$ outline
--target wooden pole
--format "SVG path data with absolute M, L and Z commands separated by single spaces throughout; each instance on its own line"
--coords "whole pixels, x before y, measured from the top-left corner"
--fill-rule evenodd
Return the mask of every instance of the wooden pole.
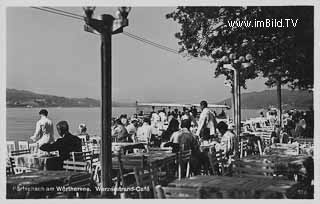
M 239 124 L 238 129 L 238 133 L 240 137 L 241 129 L 241 93 L 240 78 L 240 73 L 238 69 L 237 71 L 237 79 L 238 93 L 237 98 L 238 96 L 238 126 Z
M 235 107 L 235 101 L 234 86 L 234 81 L 231 87 L 231 94 L 232 94 L 231 98 L 232 96 L 231 101 L 232 113 L 233 115 L 232 114 L 233 118 L 233 122 L 235 123 L 235 114 L 236 116 Z
M 281 77 L 278 77 L 277 82 L 277 92 L 278 106 L 279 112 L 278 119 L 280 127 L 282 127 L 282 101 L 281 86 Z
M 111 187 L 112 183 L 112 157 L 111 130 L 112 108 L 112 60 L 111 62 L 112 31 L 113 17 L 110 15 L 102 14 L 102 19 L 108 29 L 101 33 L 101 41 L 102 39 L 101 48 L 101 102 L 101 156 L 101 179 L 103 188 Z M 106 191 L 102 191 L 102 195 L 106 195 Z
M 235 120 L 236 136 L 238 137 L 240 136 L 239 125 L 239 100 L 238 93 L 239 95 L 238 90 L 239 92 L 238 85 L 239 87 L 238 80 L 238 72 L 235 68 L 234 70 L 234 86 L 235 84 L 234 88 L 235 102 Z

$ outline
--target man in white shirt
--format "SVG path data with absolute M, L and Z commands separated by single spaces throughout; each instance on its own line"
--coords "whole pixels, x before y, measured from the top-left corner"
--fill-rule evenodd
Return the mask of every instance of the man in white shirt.
M 126 128 L 128 133 L 131 137 L 134 142 L 136 142 L 136 138 L 138 123 L 137 119 L 133 118 L 135 119 L 132 119 L 130 123 Z
M 150 124 L 150 119 L 148 118 L 144 118 L 144 122 L 142 126 L 137 129 L 137 138 L 138 142 L 150 143 L 148 142 L 150 141 L 152 134 L 152 128 Z
M 221 135 L 221 140 L 220 145 L 221 143 L 220 149 L 222 149 L 225 153 L 227 156 L 232 155 L 236 155 L 238 151 L 238 140 L 236 136 L 229 130 L 228 129 L 228 125 L 224 122 L 222 121 L 217 124 L 217 128 L 219 132 Z
M 43 144 L 50 143 L 54 142 L 54 130 L 52 121 L 47 117 L 48 115 L 48 111 L 45 109 L 43 109 L 39 111 L 40 119 L 36 124 L 36 129 L 34 135 L 29 138 L 38 144 L 40 148 Z
M 206 101 L 201 101 L 200 103 L 200 107 L 202 111 L 199 118 L 198 127 L 196 134 L 197 135 L 201 137 L 202 137 L 202 139 L 208 140 L 210 137 L 211 136 L 216 134 L 216 126 L 217 124 L 216 119 L 214 115 L 211 110 L 207 107 L 208 105 Z M 200 135 L 200 134 L 202 130 L 202 135 Z

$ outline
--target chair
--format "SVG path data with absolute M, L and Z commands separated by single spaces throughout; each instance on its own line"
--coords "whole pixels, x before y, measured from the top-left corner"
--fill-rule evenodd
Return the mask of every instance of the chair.
M 155 161 L 151 163 L 153 169 L 157 171 L 157 183 L 164 186 L 168 185 L 168 183 L 169 183 L 176 179 L 177 165 L 177 156 L 173 157 L 169 157 L 165 160 L 160 161 Z
M 244 156 L 246 157 L 247 156 L 248 146 L 248 140 L 246 140 L 242 139 L 239 144 L 240 154 L 240 158 L 244 157 Z
M 157 172 L 158 174 L 157 169 L 150 166 L 151 167 L 147 170 L 140 168 L 135 168 L 134 170 L 136 182 L 137 186 L 142 188 L 143 187 L 149 187 L 149 188 L 153 193 L 154 198 L 156 198 L 157 197 L 155 189 L 156 184 L 157 186 L 158 177 Z M 139 197 L 140 198 L 152 198 L 152 196 L 149 191 L 138 191 Z
M 89 173 L 87 174 L 83 174 L 73 175 L 68 178 L 67 183 L 64 187 L 77 187 L 88 188 L 88 190 L 79 192 L 70 191 L 66 193 L 64 192 L 58 193 L 57 198 L 65 198 L 66 195 L 68 197 L 66 198 L 79 197 L 80 193 L 85 195 L 83 196 L 87 198 L 90 191 L 89 188 L 91 187 L 92 181 L 92 175 L 93 174 Z M 65 160 L 63 163 L 63 168 L 67 171 L 88 172 L 90 171 L 90 166 L 89 162 L 77 161 L 73 161 Z
M 17 156 L 25 154 L 30 154 L 31 152 L 31 150 L 29 149 L 25 149 L 23 150 L 19 150 L 13 151 L 11 152 L 11 156 Z
M 7 158 L 6 167 L 6 175 L 11 175 L 15 174 L 14 167 L 15 167 L 15 163 L 13 158 L 12 157 L 8 157 L 10 158 Z
M 74 161 L 67 160 L 63 161 L 63 169 L 65 169 L 67 171 L 74 171 L 85 172 L 89 172 L 91 167 L 89 162 L 79 161 Z
M 182 173 L 183 173 L 185 169 L 185 165 L 187 165 L 186 170 L 185 178 L 190 176 L 190 166 L 191 154 L 191 150 L 186 150 L 184 151 L 179 151 L 177 154 L 178 171 L 178 178 L 181 179 L 182 177 Z
M 32 154 L 35 154 L 39 152 L 39 147 L 38 143 L 31 143 L 30 145 L 29 143 L 29 148 Z
M 235 160 L 233 167 L 233 171 L 236 175 L 241 176 L 245 176 L 262 177 L 266 177 L 273 178 L 275 175 L 274 167 L 275 167 L 274 163 L 271 162 L 267 160 L 265 160 L 258 162 L 246 162 L 241 160 L 237 160 L 236 162 Z
M 8 141 L 6 142 L 7 148 L 7 152 L 9 156 L 11 152 L 16 150 L 15 141 Z
M 216 150 L 213 148 L 211 148 L 208 153 L 209 161 L 213 174 L 215 175 L 216 173 L 220 175 L 224 175 L 225 173 L 225 169 L 228 165 L 228 160 L 225 155 L 223 150 L 214 151 Z
M 192 188 L 171 187 L 163 187 L 159 185 L 155 186 L 157 198 L 162 199 L 194 199 L 201 198 L 201 192 L 200 188 L 196 189 Z
M 84 152 L 70 152 L 71 160 L 75 162 L 76 161 L 88 162 L 90 165 L 90 173 L 92 170 L 93 159 L 93 155 L 92 151 L 88 151 Z
M 161 148 L 157 147 L 150 147 L 149 146 L 148 151 L 159 151 L 168 152 L 172 152 L 172 147 L 159 147 Z
M 116 187 L 122 186 L 123 187 L 128 187 L 134 184 L 135 178 L 134 169 L 146 169 L 147 167 L 147 160 L 146 156 L 142 155 L 143 156 L 123 156 L 122 154 L 118 154 L 114 156 L 118 157 L 117 158 L 117 162 L 113 163 L 113 167 L 111 167 L 115 170 L 118 170 L 118 174 L 117 174 L 116 178 L 113 179 L 116 185 Z M 126 191 L 123 195 L 125 198 L 127 195 Z M 115 190 L 114 194 L 118 193 Z
M 21 150 L 29 149 L 29 145 L 28 141 L 18 141 L 18 149 Z
M 31 169 L 26 167 L 16 166 L 14 158 L 10 157 L 9 157 L 7 161 L 6 172 L 7 175 L 15 175 L 24 173 L 29 172 L 31 172 Z

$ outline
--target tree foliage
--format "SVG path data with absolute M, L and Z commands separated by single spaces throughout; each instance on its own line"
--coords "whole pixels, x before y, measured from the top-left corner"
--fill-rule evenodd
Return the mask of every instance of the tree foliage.
M 166 17 L 172 19 L 181 25 L 181 30 L 174 35 L 179 39 L 180 51 L 196 57 L 208 57 L 213 59 L 217 64 L 215 75 L 217 77 L 222 74 L 228 79 L 232 79 L 232 72 L 223 68 L 223 64 L 227 62 L 228 58 L 232 58 L 231 62 L 237 62 L 233 65 L 240 70 L 240 83 L 244 88 L 246 79 L 254 79 L 260 74 L 268 79 L 265 85 L 272 86 L 276 85 L 277 80 L 281 79 L 281 83 L 289 85 L 290 88 L 308 89 L 313 88 L 313 25 L 314 11 L 313 7 L 303 6 L 283 6 L 279 7 L 179 7 Z M 232 27 L 229 23 L 233 21 L 251 21 L 251 26 L 257 21 L 262 21 L 266 22 L 266 19 L 275 20 L 283 19 L 283 26 L 288 24 L 284 19 L 291 19 L 294 21 L 289 21 L 289 27 L 256 27 L 252 26 Z M 246 59 L 251 62 L 252 66 L 244 68 L 238 64 Z M 297 22 L 295 28 L 293 23 Z

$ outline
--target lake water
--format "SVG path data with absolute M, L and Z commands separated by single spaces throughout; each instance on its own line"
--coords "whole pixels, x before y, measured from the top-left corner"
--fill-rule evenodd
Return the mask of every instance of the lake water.
M 62 120 L 66 120 L 69 124 L 70 128 L 70 132 L 76 134 L 78 127 L 80 123 L 85 123 L 88 129 L 88 133 L 91 135 L 100 135 L 100 108 L 47 108 L 49 113 L 49 117 L 53 122 L 55 124 Z M 20 140 L 28 140 L 30 136 L 34 134 L 36 122 L 39 118 L 38 112 L 41 109 L 37 108 L 7 108 L 6 127 L 7 125 L 6 134 L 6 139 L 9 140 L 19 141 Z M 114 107 L 112 112 L 114 117 L 118 117 L 121 114 L 128 114 L 129 117 L 136 112 L 136 107 Z M 250 118 L 259 116 L 259 110 L 245 109 L 242 112 L 242 120 Z M 229 110 L 225 112 L 230 116 L 232 115 Z M 57 136 L 56 128 L 55 130 L 55 136 Z

